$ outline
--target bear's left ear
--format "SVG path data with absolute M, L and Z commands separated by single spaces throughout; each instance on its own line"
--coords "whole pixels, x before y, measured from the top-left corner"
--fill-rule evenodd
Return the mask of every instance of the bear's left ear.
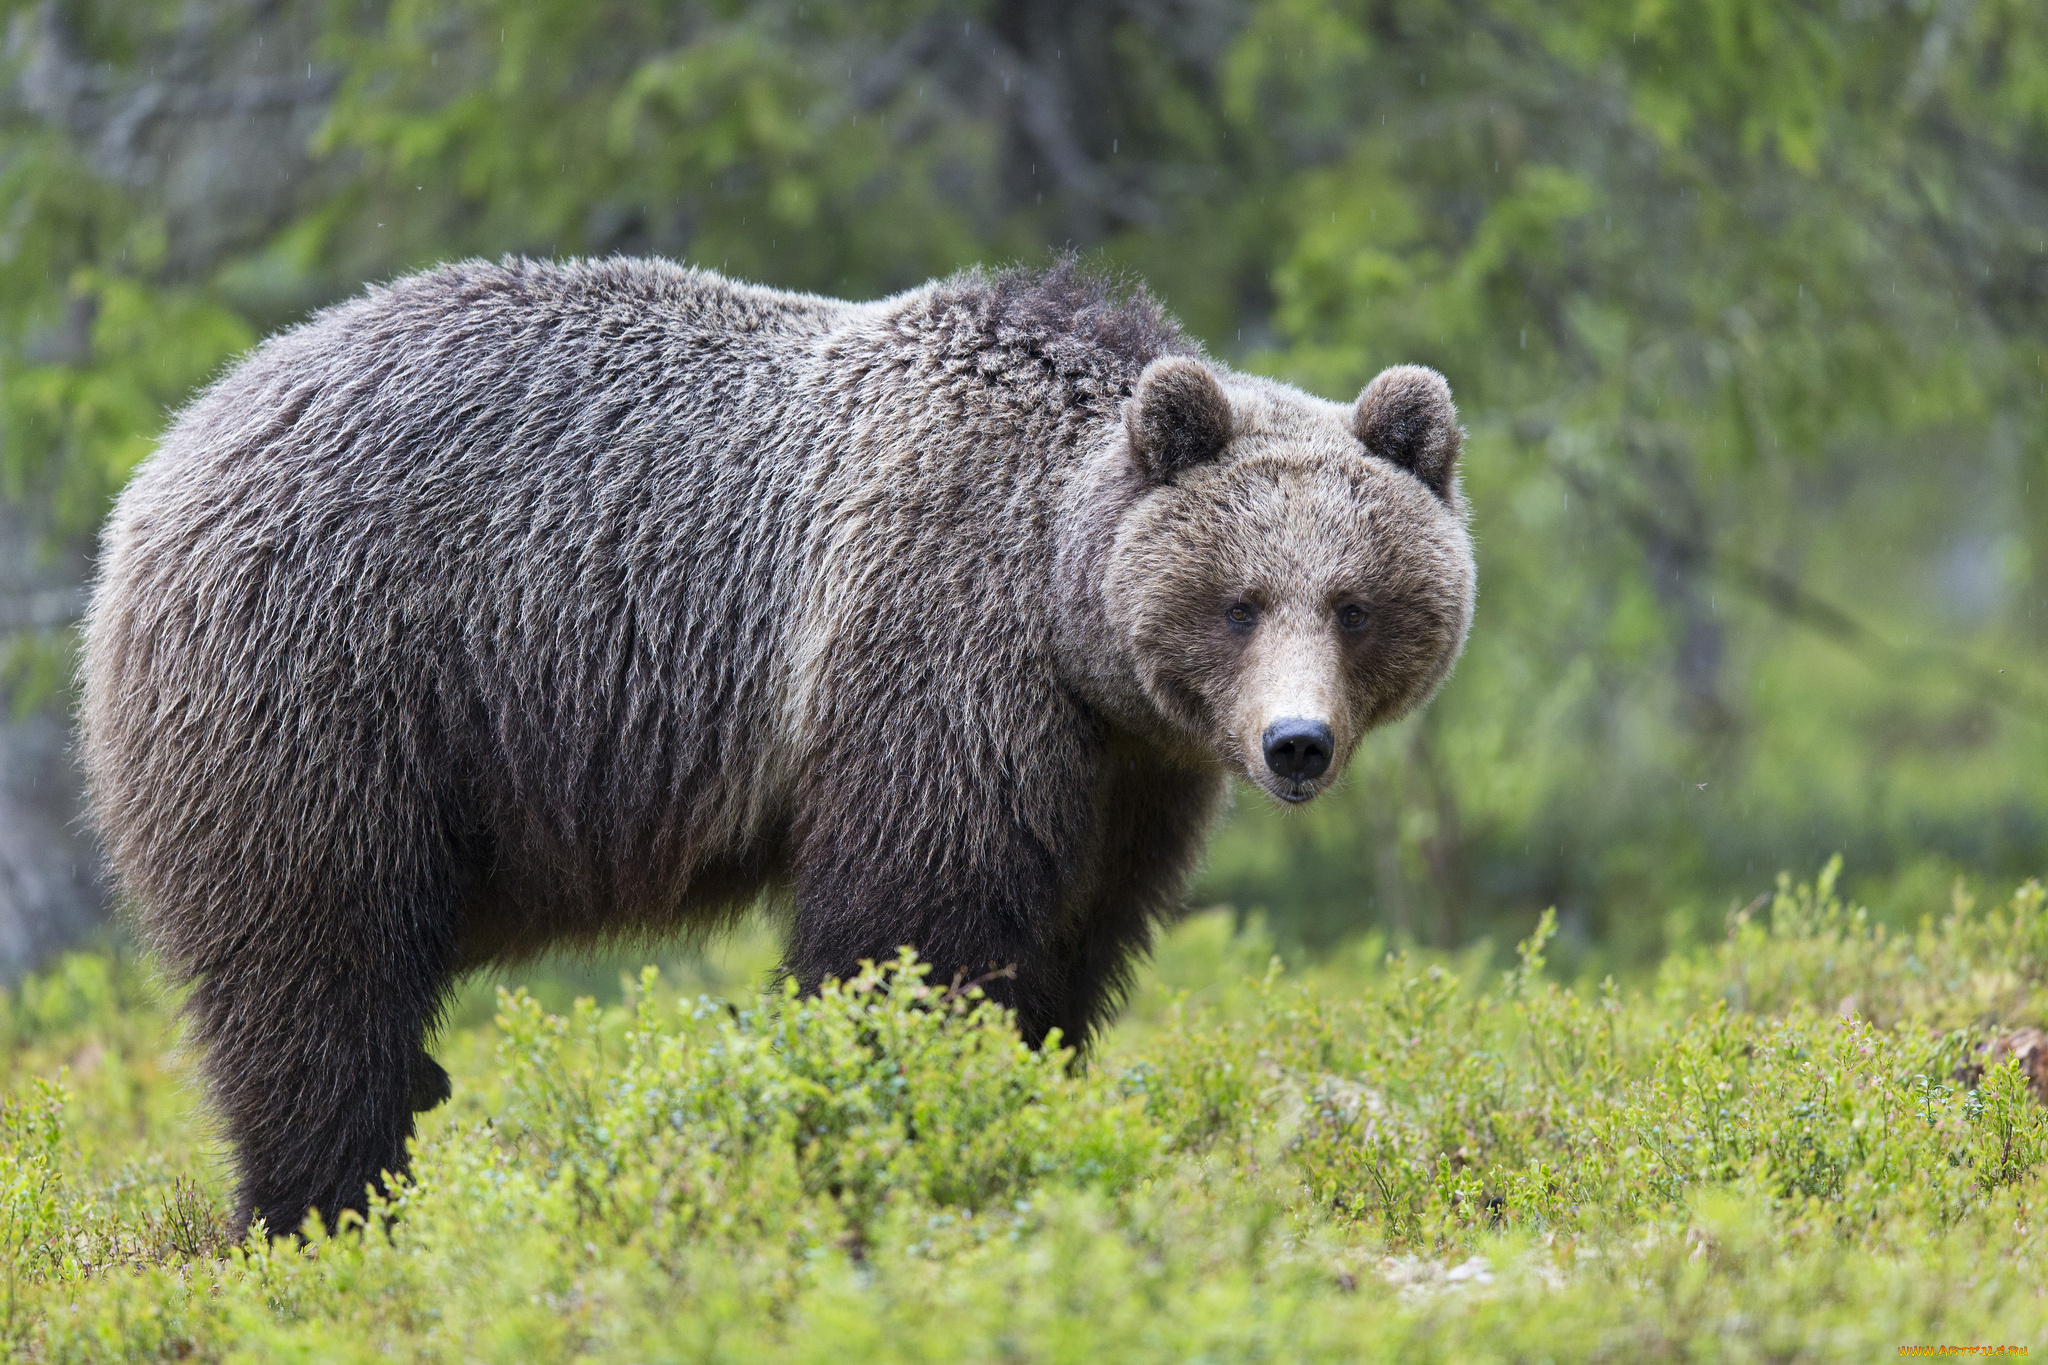
M 1370 454 L 1384 458 L 1413 474 L 1441 498 L 1448 501 L 1462 440 L 1449 386 L 1440 373 L 1422 366 L 1404 365 L 1384 369 L 1361 393 L 1353 415 L 1353 430 Z
M 1216 459 L 1228 444 L 1234 431 L 1234 415 L 1228 399 L 1208 366 L 1190 356 L 1166 356 L 1154 361 L 1143 371 L 1125 408 L 1125 422 L 1133 456 L 1152 482 L 1162 482 L 1185 469 Z

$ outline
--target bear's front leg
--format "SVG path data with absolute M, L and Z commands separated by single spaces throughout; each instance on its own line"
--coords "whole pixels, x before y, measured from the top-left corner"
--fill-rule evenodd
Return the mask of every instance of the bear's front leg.
M 807 794 L 797 832 L 795 874 L 797 907 L 787 966 L 805 990 L 855 973 L 862 961 L 885 961 L 907 945 L 932 966 L 933 983 L 982 980 L 988 997 L 1015 1010 L 1023 1038 L 1037 1047 L 1056 1021 L 1066 987 L 1049 954 L 1085 848 L 1094 781 L 1085 747 L 1072 737 L 1044 733 L 1006 753 L 992 745 L 965 743 L 966 752 L 937 753 L 914 742 L 917 736 L 960 736 L 959 727 L 913 727 L 819 765 L 822 776 Z
M 932 983 L 980 981 L 988 997 L 1015 1010 L 1023 1037 L 1036 1047 L 1050 1026 L 1055 983 L 1049 978 L 1046 947 L 1059 897 L 1059 871 L 1054 853 L 1021 829 L 975 832 L 985 845 L 949 858 L 922 858 L 915 846 L 900 846 L 835 821 L 808 837 L 797 881 L 797 908 L 787 967 L 805 990 L 813 990 L 826 979 L 852 977 L 864 961 L 883 962 L 908 945 L 932 968 Z
M 1105 1028 L 1128 994 L 1136 967 L 1149 953 L 1156 930 L 1180 913 L 1190 877 L 1199 863 L 1204 839 L 1226 794 L 1225 779 L 1218 769 L 1191 769 L 1163 761 L 1138 746 L 1126 745 L 1104 763 L 1089 878 L 1051 949 L 1046 1003 L 1050 1025 L 1059 1028 L 1067 1044 L 1083 1049 Z

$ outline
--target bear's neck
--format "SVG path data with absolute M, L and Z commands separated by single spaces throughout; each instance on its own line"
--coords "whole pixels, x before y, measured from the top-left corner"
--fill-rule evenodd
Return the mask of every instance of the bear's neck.
M 1061 504 L 1059 552 L 1054 566 L 1061 676 L 1111 731 L 1194 762 L 1203 756 L 1189 749 L 1187 740 L 1159 713 L 1142 684 L 1134 648 L 1106 599 L 1106 580 L 1119 526 L 1147 487 L 1121 438 L 1120 421 L 1080 457 Z

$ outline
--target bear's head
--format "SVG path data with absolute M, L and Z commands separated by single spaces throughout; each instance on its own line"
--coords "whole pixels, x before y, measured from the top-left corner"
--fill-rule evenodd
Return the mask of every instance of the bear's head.
M 1186 745 L 1217 758 L 1281 801 L 1305 802 L 1332 784 L 1365 732 L 1426 702 L 1446 677 L 1463 645 L 1474 605 L 1475 571 L 1455 467 L 1462 439 L 1447 383 L 1435 371 L 1406 365 L 1381 372 L 1350 407 L 1316 399 L 1283 384 L 1221 372 L 1193 356 L 1168 356 L 1146 367 L 1125 407 L 1126 476 L 1139 487 L 1116 529 L 1102 581 L 1108 624 L 1121 635 L 1148 706 Z

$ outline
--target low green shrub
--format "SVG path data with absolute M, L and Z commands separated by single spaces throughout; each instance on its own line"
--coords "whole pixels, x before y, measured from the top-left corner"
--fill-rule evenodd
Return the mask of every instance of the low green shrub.
M 2038 1236 L 2048 1117 L 2016 1061 L 1990 1062 L 1985 1043 L 2040 1016 L 2048 899 L 2034 882 L 1986 910 L 1961 900 L 1911 934 L 1890 935 L 1833 895 L 1833 869 L 1734 917 L 1727 940 L 1672 958 L 1643 989 L 1546 977 L 1547 918 L 1505 974 L 1466 959 L 1353 949 L 1290 973 L 1224 915 L 1197 916 L 1170 936 L 1122 1023 L 1087 1062 L 1022 1047 L 1004 1014 L 905 955 L 806 998 L 784 990 L 734 1001 L 678 993 L 649 968 L 606 1007 L 585 998 L 558 1015 L 518 989 L 501 992 L 493 1025 L 452 1030 L 436 1048 L 456 1077 L 456 1100 L 423 1119 L 412 1178 L 331 1233 L 222 1246 L 223 1176 L 162 999 L 113 961 L 72 960 L 0 1003 L 15 1045 L 0 1118 L 0 1251 L 7 1259 L 4 1341 L 23 1359 L 1213 1360 L 1865 1359 L 1909 1346 L 2048 1346 Z
M 971 1212 L 1000 1207 L 1047 1184 L 1092 1185 L 1120 1193 L 1151 1166 L 1161 1138 L 1140 1110 L 1100 1077 L 1071 1074 L 1068 1051 L 1027 1049 L 1002 1011 L 983 1007 L 981 990 L 928 986 L 928 966 L 907 955 L 802 999 L 793 986 L 745 1011 L 702 998 L 688 1005 L 664 1004 L 657 971 L 646 968 L 623 1009 L 605 1012 L 582 1000 L 567 1019 L 545 1013 L 523 992 L 501 996 L 503 1107 L 488 1128 L 501 1161 L 548 1186 L 582 1234 L 602 1227 L 616 1244 L 679 1245 L 706 1237 L 753 1239 L 799 1205 L 829 1206 L 849 1245 L 859 1246 L 868 1226 L 893 1199 Z

